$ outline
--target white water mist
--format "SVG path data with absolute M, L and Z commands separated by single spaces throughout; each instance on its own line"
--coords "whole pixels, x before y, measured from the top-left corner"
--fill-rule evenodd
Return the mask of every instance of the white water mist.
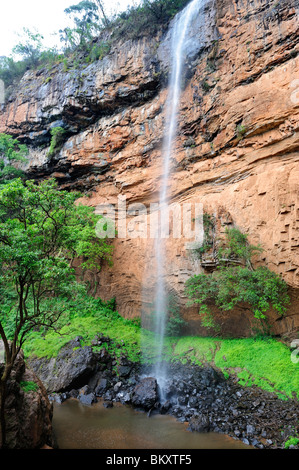
M 169 181 L 171 174 L 171 159 L 173 151 L 173 146 L 176 138 L 177 130 L 178 113 L 180 102 L 181 90 L 181 86 L 187 50 L 186 47 L 190 25 L 196 14 L 199 14 L 199 10 L 204 0 L 193 0 L 176 18 L 172 33 L 171 44 L 171 72 L 168 90 L 168 96 L 166 106 L 166 124 L 162 155 L 163 161 L 162 177 L 160 191 L 159 200 L 161 211 L 160 222 L 161 220 L 160 235 L 156 240 L 155 251 L 157 265 L 156 280 L 155 307 L 155 338 L 157 346 L 157 360 L 153 374 L 155 376 L 160 387 L 162 402 L 164 398 L 163 391 L 165 381 L 167 377 L 167 368 L 166 363 L 162 361 L 165 334 L 167 318 L 168 302 L 168 297 L 165 279 L 165 265 L 166 263 L 165 242 L 161 235 L 163 228 L 162 224 L 166 219 L 163 215 L 163 210 L 167 210 L 169 200 L 169 196 L 167 192 Z

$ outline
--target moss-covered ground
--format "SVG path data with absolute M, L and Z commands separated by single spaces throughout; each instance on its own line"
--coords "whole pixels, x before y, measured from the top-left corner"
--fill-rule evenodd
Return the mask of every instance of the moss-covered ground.
M 265 390 L 274 392 L 281 398 L 287 399 L 295 395 L 299 399 L 299 364 L 292 363 L 291 356 L 291 350 L 284 344 L 271 337 L 262 337 L 239 339 L 209 338 L 190 336 L 186 337 L 169 337 L 165 339 L 164 358 L 169 361 L 195 364 L 199 365 L 208 364 L 220 369 L 226 377 L 232 376 L 236 377 L 241 385 L 248 386 L 255 385 Z M 152 332 L 142 329 L 138 321 L 124 319 L 108 305 L 99 300 L 88 298 L 78 304 L 78 299 L 68 307 L 67 313 L 62 320 L 57 332 L 50 330 L 43 332 L 32 332 L 24 345 L 25 356 L 34 355 L 41 357 L 52 357 L 57 355 L 61 347 L 76 336 L 82 336 L 82 345 L 90 345 L 95 336 L 101 333 L 111 338 L 112 342 L 106 345 L 109 351 L 117 357 L 124 353 L 132 361 L 142 361 L 151 362 L 155 361 L 155 338 Z

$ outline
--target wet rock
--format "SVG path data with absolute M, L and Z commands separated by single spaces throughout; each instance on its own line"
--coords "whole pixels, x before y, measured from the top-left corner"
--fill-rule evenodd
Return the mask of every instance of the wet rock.
M 193 408 L 197 406 L 198 404 L 198 399 L 195 397 L 190 397 L 189 401 L 188 403 L 191 408 Z
M 79 393 L 78 390 L 74 389 L 72 389 L 69 393 L 69 397 L 72 398 L 77 398 Z
M 79 391 L 79 397 L 83 395 L 87 395 L 91 393 L 91 389 L 90 389 L 89 385 L 86 385 L 82 387 Z
M 187 405 L 188 401 L 188 397 L 186 396 L 179 396 L 178 399 L 178 403 L 181 405 Z
M 108 351 L 103 347 L 99 353 L 98 354 L 98 358 L 99 362 L 106 364 L 110 361 L 111 361 L 112 358 Z
M 115 392 L 118 392 L 119 390 L 122 386 L 122 382 L 117 382 L 114 386 L 113 388 Z
M 246 431 L 248 435 L 253 435 L 255 432 L 255 427 L 251 425 L 247 425 L 246 430 Z
M 210 428 L 210 424 L 209 417 L 206 415 L 202 414 L 198 416 L 194 416 L 190 419 L 188 429 L 189 430 L 193 432 L 199 432 L 203 433 L 205 432 L 209 432 Z
M 130 403 L 131 401 L 131 397 L 130 393 L 126 393 L 122 399 L 122 402 L 125 403 Z
M 113 406 L 113 402 L 111 401 L 107 401 L 103 403 L 103 406 L 106 408 L 112 408 Z
M 39 359 L 32 359 L 29 364 L 30 366 L 38 376 L 45 386 L 48 392 L 61 392 L 82 386 L 88 381 L 92 374 L 96 371 L 97 361 L 97 357 L 90 346 L 83 347 L 77 347 L 80 342 L 80 337 L 76 337 L 78 338 L 69 342 L 62 348 L 56 358 L 49 359 L 45 358 Z
M 145 409 L 149 409 L 153 407 L 158 400 L 158 390 L 156 378 L 148 377 L 143 379 L 142 379 L 140 383 L 134 388 L 132 399 L 132 403 L 136 406 L 140 406 Z
M 80 403 L 84 404 L 85 405 L 90 405 L 97 402 L 97 399 L 94 393 L 90 393 L 88 394 L 83 394 L 79 395 L 79 399 Z
M 166 402 L 161 405 L 160 412 L 161 414 L 165 414 L 166 413 L 170 410 L 171 406 L 172 406 L 170 401 L 168 399 Z
M 106 378 L 102 378 L 98 383 L 98 384 L 95 390 L 95 394 L 98 396 L 102 396 L 103 393 L 107 390 L 108 386 L 108 380 Z
M 118 372 L 120 377 L 128 377 L 131 371 L 131 366 L 127 365 L 120 365 L 118 368 Z
M 104 399 L 108 401 L 111 401 L 113 399 L 113 395 L 110 389 L 109 391 L 107 391 L 104 395 Z

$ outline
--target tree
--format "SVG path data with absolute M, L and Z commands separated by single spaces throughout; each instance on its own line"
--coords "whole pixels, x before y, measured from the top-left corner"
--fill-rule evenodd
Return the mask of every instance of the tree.
M 266 318 L 266 314 L 272 306 L 279 315 L 284 315 L 289 299 L 287 291 L 287 285 L 281 277 L 264 266 L 254 269 L 252 265 L 252 257 L 263 249 L 259 246 L 255 246 L 248 243 L 247 236 L 236 229 L 226 229 L 226 239 L 224 244 L 220 246 L 218 252 L 219 264 L 216 270 L 211 274 L 202 273 L 191 277 L 186 283 L 186 293 L 192 304 L 199 304 L 199 313 L 203 326 L 218 329 L 210 309 L 211 304 L 224 311 L 232 310 L 237 305 L 246 304 L 250 307 L 255 318 L 263 322 Z
M 31 31 L 27 28 L 23 28 L 23 36 L 20 41 L 13 49 L 13 54 L 20 55 L 23 59 L 28 67 L 35 67 L 38 65 L 39 61 L 43 48 L 42 41 L 44 38 L 40 33 Z
M 13 164 L 19 162 L 25 162 L 28 154 L 28 147 L 24 144 L 20 144 L 18 140 L 7 134 L 0 134 L 0 185 L 15 177 L 21 176 L 23 174 L 22 170 L 17 169 Z
M 25 72 L 27 67 L 24 61 L 16 61 L 11 57 L 2 56 L 0 59 L 0 79 L 2 79 L 7 87 L 8 87 L 18 80 L 23 76 Z
M 2 446 L 5 446 L 5 417 L 4 412 L 6 393 L 6 385 L 18 354 L 29 332 L 34 328 L 54 328 L 63 314 L 62 302 L 57 306 L 56 297 L 68 299 L 81 287 L 76 280 L 73 264 L 74 258 L 81 259 L 82 269 L 100 268 L 103 259 L 111 261 L 111 246 L 103 239 L 96 239 L 95 226 L 100 217 L 95 215 L 92 208 L 74 204 L 79 194 L 59 191 L 54 180 L 44 181 L 39 186 L 28 180 L 25 184 L 18 178 L 0 189 L 0 293 L 1 297 L 0 318 L 0 336 L 3 342 L 5 351 L 5 363 L 0 372 L 0 398 L 2 441 Z
M 109 26 L 110 22 L 105 12 L 105 10 L 103 6 L 103 2 L 100 0 L 94 0 L 97 4 L 102 15 L 104 26 L 107 27 Z
M 70 15 L 73 19 L 75 24 L 75 28 L 66 28 L 62 31 L 60 31 L 61 35 L 61 39 L 72 48 L 79 46 L 84 47 L 94 36 L 99 30 L 99 24 L 98 7 L 93 1 L 83 0 L 75 5 L 69 7 L 64 10 L 66 14 Z

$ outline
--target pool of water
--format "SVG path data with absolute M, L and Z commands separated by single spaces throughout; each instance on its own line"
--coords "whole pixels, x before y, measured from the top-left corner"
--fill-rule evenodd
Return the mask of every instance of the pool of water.
M 74 399 L 70 399 L 61 404 L 54 403 L 53 426 L 59 448 L 64 449 L 249 449 L 246 445 L 241 442 L 222 434 L 212 433 L 193 433 L 187 430 L 188 424 L 179 422 L 173 417 L 166 415 L 153 415 L 149 417 L 145 413 L 123 405 L 116 403 L 113 408 L 105 408 L 102 401 L 90 406 L 86 406 Z

